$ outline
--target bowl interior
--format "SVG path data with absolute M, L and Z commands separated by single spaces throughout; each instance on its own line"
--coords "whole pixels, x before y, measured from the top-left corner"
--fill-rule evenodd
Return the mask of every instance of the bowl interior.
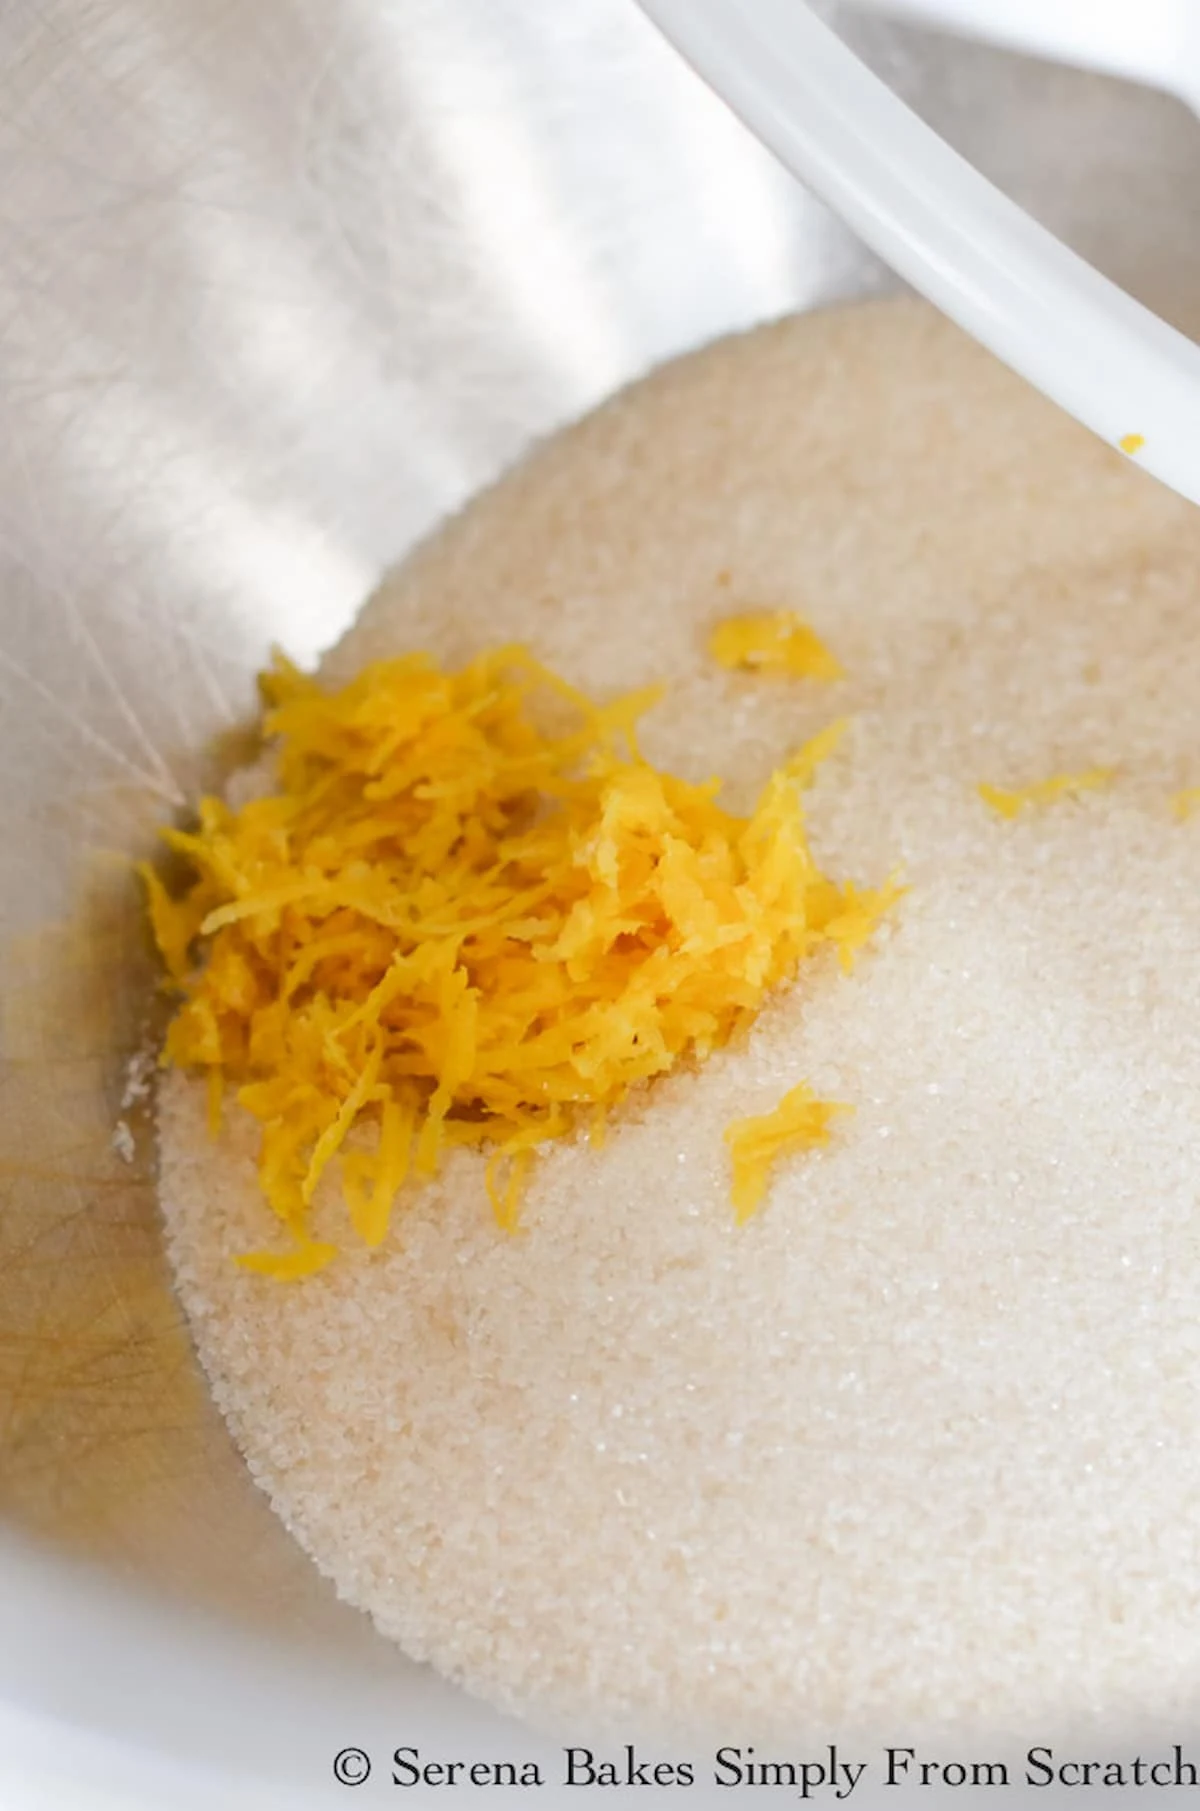
M 759 150 L 625 0 L 390 0 L 260 0 L 254 8 L 122 0 L 99 13 L 45 0 L 8 8 L 0 25 L 0 153 L 7 176 L 0 232 L 0 597 L 0 734 L 8 783 L 0 797 L 0 1083 L 0 1592 L 15 1609 L 0 1631 L 0 1696 L 142 1741 L 188 1746 L 180 1694 L 220 1670 L 205 1740 L 257 1698 L 325 1703 L 363 1678 L 429 1717 L 469 1715 L 341 1605 L 267 1511 L 209 1403 L 159 1253 L 152 1140 L 141 1073 L 129 1068 L 160 1014 L 130 863 L 151 846 L 155 827 L 245 756 L 255 671 L 274 642 L 307 661 L 336 639 L 380 570 L 528 445 L 662 358 L 774 314 L 880 289 L 889 275 Z M 1200 323 L 1200 126 L 1168 99 L 845 14 L 847 34 L 939 129 L 1070 243 L 1186 331 Z M 116 1645 L 154 1658 L 161 1689 L 123 1712 L 99 1657 Z

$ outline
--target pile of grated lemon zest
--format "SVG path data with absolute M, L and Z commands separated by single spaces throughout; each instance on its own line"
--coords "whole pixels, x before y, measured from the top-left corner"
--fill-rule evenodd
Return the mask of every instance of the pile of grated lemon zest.
M 765 1197 L 774 1167 L 784 1156 L 828 1145 L 834 1118 L 854 1111 L 847 1103 L 820 1101 L 804 1082 L 790 1090 L 770 1113 L 733 1122 L 725 1129 L 724 1138 L 730 1149 L 733 1171 L 732 1199 L 739 1225 L 751 1218 Z
M 279 659 L 260 681 L 266 731 L 277 743 L 277 790 L 234 810 L 214 798 L 201 801 L 196 827 L 166 837 L 190 876 L 176 893 L 144 868 L 150 924 L 179 997 L 163 1060 L 206 1075 L 214 1115 L 225 1087 L 259 1126 L 258 1183 L 292 1248 L 246 1255 L 248 1269 L 289 1280 L 317 1272 L 338 1250 L 313 1232 L 314 1201 L 326 1176 L 337 1176 L 352 1237 L 371 1248 L 384 1242 L 397 1199 L 462 1146 L 488 1153 L 486 1185 L 498 1223 L 515 1229 L 536 1148 L 581 1130 L 599 1145 L 610 1113 L 634 1087 L 741 1038 L 770 994 L 824 947 L 848 966 L 900 893 L 894 881 L 870 891 L 825 876 L 808 845 L 800 794 L 838 742 L 844 725 L 830 725 L 773 774 L 748 817 L 725 810 L 715 779 L 697 785 L 651 767 L 637 752 L 635 726 L 658 688 L 599 705 L 516 646 L 482 655 L 452 673 L 422 653 L 377 663 L 334 692 Z
M 793 611 L 782 610 L 733 616 L 720 622 L 711 633 L 708 651 L 717 662 L 727 668 L 757 673 L 832 681 L 844 676 L 842 667 L 811 627 Z
M 997 814 L 1007 819 L 1015 819 L 1025 808 L 1050 805 L 1062 798 L 1104 788 L 1111 783 L 1114 773 L 1112 768 L 1096 768 L 1079 773 L 1056 775 L 1021 789 L 1007 790 L 982 782 L 976 787 L 980 798 Z
M 1200 806 L 1200 787 L 1191 787 L 1175 793 L 1170 801 L 1174 815 L 1181 821 L 1187 821 Z

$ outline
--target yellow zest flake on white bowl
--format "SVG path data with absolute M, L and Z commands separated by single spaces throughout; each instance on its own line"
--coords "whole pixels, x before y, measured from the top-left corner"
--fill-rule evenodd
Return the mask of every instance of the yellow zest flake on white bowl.
M 742 1224 L 756 1212 L 766 1193 L 774 1167 L 782 1157 L 828 1145 L 834 1118 L 854 1111 L 850 1104 L 817 1100 L 809 1085 L 802 1083 L 790 1090 L 770 1113 L 733 1122 L 726 1128 L 724 1137 L 730 1149 L 733 1171 L 732 1197 L 738 1222 Z
M 254 1269 L 290 1279 L 321 1269 L 336 1249 L 313 1231 L 314 1195 L 332 1164 L 355 1236 L 370 1248 L 384 1241 L 398 1193 L 436 1174 L 447 1150 L 464 1144 L 491 1152 L 486 1182 L 499 1223 L 514 1227 L 535 1148 L 580 1129 L 599 1139 L 607 1115 L 635 1085 L 706 1056 L 751 1022 L 769 994 L 823 947 L 835 948 L 847 967 L 897 893 L 834 882 L 820 870 L 808 845 L 799 792 L 838 738 L 835 725 L 775 773 L 747 818 L 718 803 L 718 781 L 694 784 L 655 769 L 638 753 L 634 724 L 657 694 L 647 691 L 599 706 L 515 645 L 485 654 L 452 673 L 421 653 L 375 664 L 335 692 L 280 660 L 262 680 L 267 733 L 278 745 L 277 789 L 234 810 L 214 797 L 202 800 L 194 828 L 163 833 L 187 875 L 175 892 L 144 868 L 152 930 L 179 998 L 163 1060 L 207 1075 L 215 1096 L 227 1084 L 261 1127 L 258 1174 L 263 1196 L 291 1234 L 291 1250 L 254 1252 L 242 1261 Z
M 709 651 L 716 661 L 727 668 L 767 675 L 775 675 L 831 681 L 844 676 L 841 665 L 810 626 L 794 612 L 781 610 L 732 616 L 718 624 L 710 636 Z
M 1061 799 L 1104 788 L 1110 784 L 1114 769 L 1099 767 L 1079 773 L 1055 775 L 1020 789 L 1006 790 L 987 783 L 980 783 L 977 788 L 979 796 L 997 814 L 1007 819 L 1015 819 L 1025 808 L 1047 806 Z
M 1172 795 L 1171 804 L 1174 815 L 1181 821 L 1187 821 L 1200 807 L 1200 787 L 1189 787 Z

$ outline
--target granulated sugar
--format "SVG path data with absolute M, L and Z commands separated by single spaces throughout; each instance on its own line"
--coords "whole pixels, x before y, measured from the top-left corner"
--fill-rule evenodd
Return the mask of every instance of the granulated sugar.
M 343 677 L 368 658 L 421 645 L 452 661 L 513 637 L 598 694 L 666 678 L 671 692 L 644 725 L 648 754 L 694 777 L 722 772 L 740 809 L 776 762 L 836 714 L 854 724 L 810 796 L 813 843 L 834 870 L 877 882 L 900 864 L 912 889 L 850 980 L 824 969 L 764 1015 L 747 1047 L 655 1088 L 615 1123 L 604 1148 L 553 1147 L 540 1162 L 517 1238 L 494 1228 L 475 1156 L 463 1152 L 397 1218 L 390 1242 L 292 1288 L 241 1273 L 230 1260 L 264 1232 L 249 1129 L 235 1117 L 220 1148 L 206 1139 L 203 1088 L 170 1076 L 161 1096 L 162 1196 L 175 1273 L 214 1392 L 256 1477 L 320 1567 L 402 1645 L 494 1701 L 537 1713 L 781 1727 L 1158 1712 L 1196 1703 L 1200 1661 L 1200 820 L 1177 822 L 1169 798 L 1200 779 L 1200 517 L 1072 425 L 920 305 L 901 301 L 791 321 L 669 367 L 539 453 L 389 578 L 329 667 Z M 735 1227 L 722 1129 L 801 1082 L 858 1108 L 829 1149 L 786 1167 L 756 1220 Z M 845 666 L 846 680 L 825 686 L 731 675 L 706 654 L 712 625 L 736 609 L 796 608 Z M 975 793 L 1102 767 L 1117 769 L 1109 788 L 1004 822 Z

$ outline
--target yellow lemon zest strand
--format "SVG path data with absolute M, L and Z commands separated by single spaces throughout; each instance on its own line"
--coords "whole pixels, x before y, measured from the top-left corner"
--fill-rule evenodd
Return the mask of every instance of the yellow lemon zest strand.
M 987 783 L 980 783 L 977 788 L 978 794 L 991 809 L 1006 819 L 1015 819 L 1025 808 L 1047 806 L 1063 798 L 1107 787 L 1112 781 L 1114 770 L 1110 768 L 1096 768 L 1075 774 L 1059 774 L 1021 789 L 1005 790 Z
M 782 772 L 803 790 L 810 787 L 820 766 L 830 757 L 840 744 L 848 727 L 847 719 L 838 719 L 814 736 L 785 762 Z
M 735 615 L 717 624 L 709 639 L 709 651 L 716 661 L 727 668 L 763 674 L 831 681 L 843 677 L 841 665 L 806 621 L 790 610 Z
M 1187 821 L 1200 806 L 1200 787 L 1190 787 L 1174 794 L 1171 801 L 1173 813 L 1181 821 Z
M 220 1136 L 223 1120 L 223 1103 L 225 1079 L 221 1067 L 216 1065 L 208 1069 L 206 1077 L 207 1088 L 206 1113 L 208 1131 L 211 1138 L 215 1139 Z
M 402 1190 L 438 1173 L 447 1151 L 461 1145 L 490 1152 L 486 1184 L 498 1223 L 514 1229 L 537 1147 L 583 1129 L 599 1145 L 609 1115 L 635 1085 L 706 1056 L 746 1030 L 770 993 L 824 946 L 848 965 L 900 892 L 894 882 L 870 892 L 821 873 L 807 841 L 800 794 L 842 734 L 835 723 L 772 776 L 749 817 L 725 810 L 715 781 L 696 785 L 651 767 L 637 752 L 635 725 L 656 692 L 597 705 L 518 647 L 488 652 L 453 673 L 421 653 L 376 663 L 333 692 L 279 658 L 259 682 L 277 752 L 277 790 L 235 810 L 211 798 L 201 802 L 195 827 L 166 837 L 190 877 L 172 894 L 153 870 L 143 870 L 151 926 L 179 997 L 164 1060 L 207 1075 L 214 1112 L 225 1085 L 260 1128 L 258 1175 L 264 1199 L 292 1239 L 292 1250 L 247 1254 L 246 1268 L 288 1280 L 316 1273 L 337 1251 L 314 1233 L 313 1211 L 326 1176 L 337 1176 L 352 1236 L 370 1248 L 382 1244 Z
M 236 1260 L 239 1266 L 247 1270 L 283 1281 L 297 1281 L 317 1273 L 328 1265 L 337 1254 L 337 1248 L 330 1244 L 309 1240 L 299 1242 L 293 1250 L 283 1253 L 262 1251 L 239 1255 Z
M 737 1219 L 742 1224 L 755 1214 L 767 1191 L 773 1170 L 780 1159 L 796 1152 L 822 1147 L 829 1143 L 833 1119 L 854 1111 L 850 1104 L 817 1100 L 808 1084 L 802 1083 L 790 1090 L 770 1113 L 732 1122 L 725 1130 L 725 1140 L 730 1149 L 733 1171 L 732 1195 Z

